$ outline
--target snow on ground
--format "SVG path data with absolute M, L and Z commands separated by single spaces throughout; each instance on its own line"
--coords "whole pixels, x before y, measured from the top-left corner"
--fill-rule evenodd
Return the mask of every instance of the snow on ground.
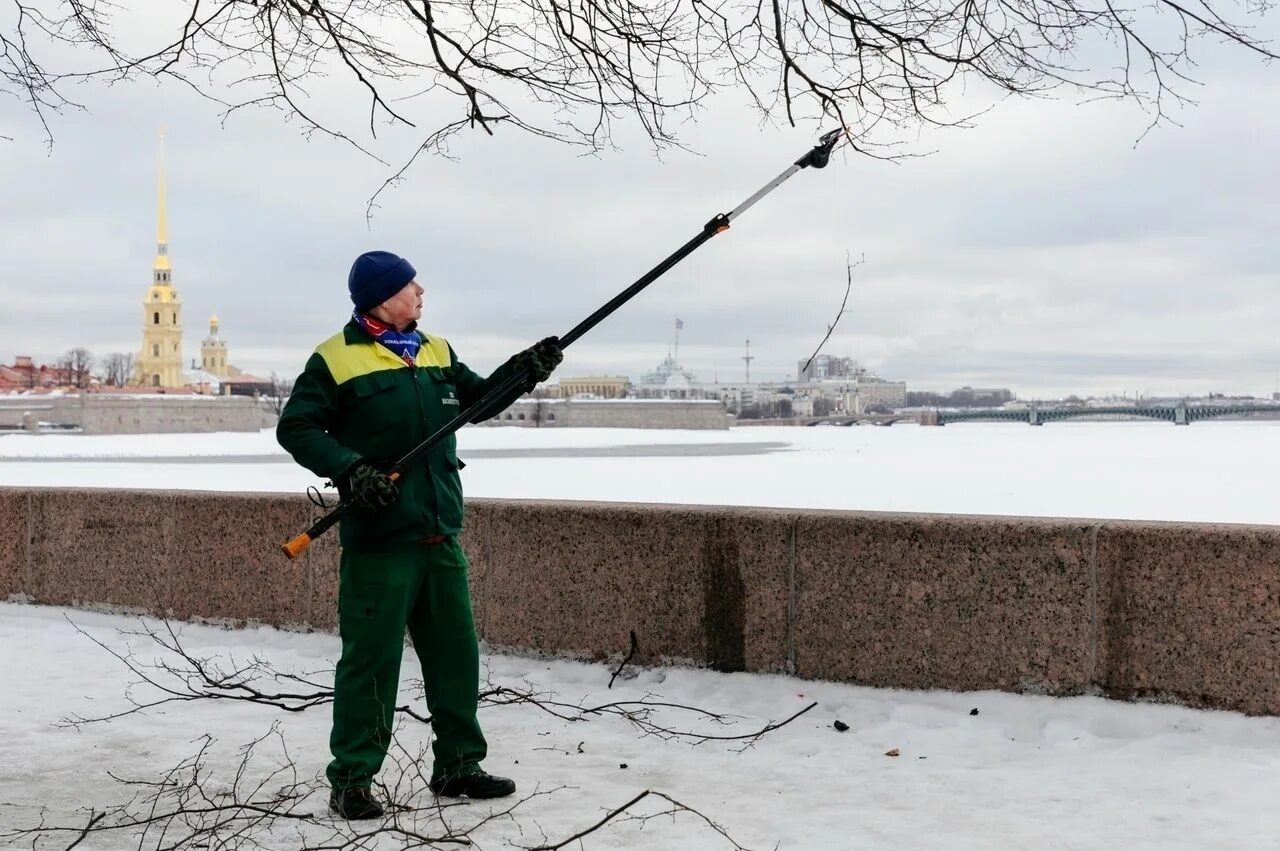
M 664 713 L 656 721 L 721 734 L 749 733 L 817 701 L 817 707 L 742 752 L 730 742 L 697 745 L 642 737 L 621 718 L 563 722 L 528 705 L 486 707 L 481 716 L 491 746 L 487 769 L 516 778 L 522 792 L 560 790 L 520 805 L 515 821 L 492 822 L 474 837 L 487 849 L 565 839 L 648 788 L 663 792 L 711 817 L 746 847 L 792 849 L 1275 848 L 1280 820 L 1274 801 L 1280 767 L 1280 719 L 1088 698 L 1057 699 L 996 693 L 900 692 L 766 676 L 679 669 L 645 670 L 607 690 L 607 666 L 489 655 L 484 660 L 494 684 L 542 689 L 572 703 L 652 697 L 739 716 L 727 729 Z M 73 732 L 57 725 L 65 715 L 106 715 L 129 707 L 122 694 L 132 678 L 121 665 L 71 627 L 69 619 L 112 648 L 132 647 L 147 662 L 160 655 L 151 644 L 116 632 L 139 627 L 128 617 L 16 604 L 0 604 L 0 722 L 0 846 L 4 831 L 34 823 L 43 804 L 48 823 L 74 823 L 76 808 L 119 804 L 126 792 L 106 773 L 152 779 L 195 751 L 199 735 L 214 736 L 210 766 L 213 783 L 229 778 L 239 759 L 236 749 L 278 723 L 302 775 L 314 776 L 327 762 L 328 707 L 297 714 L 230 702 L 181 703 Z M 233 631 L 182 624 L 182 642 L 193 654 L 244 659 L 260 653 L 278 669 L 311 672 L 329 668 L 338 650 L 337 636 L 256 629 Z M 587 839 L 584 848 L 728 848 L 712 830 L 684 816 L 606 828 Z M 410 721 L 397 734 L 411 753 L 426 742 L 425 728 Z M 88 841 L 77 847 L 93 850 L 138 847 L 121 837 Z M 411 700 L 415 660 L 409 651 L 404 664 L 405 700 Z M 480 819 L 492 805 L 474 802 L 455 820 Z M 316 794 L 303 809 L 322 813 L 326 802 Z M 134 688 L 133 697 L 143 701 L 154 693 Z
M 787 507 L 1280 524 L 1273 484 L 1280 479 L 1280 422 L 1204 422 L 1181 428 L 1163 422 L 1073 423 L 1033 427 L 1010 423 L 838 428 L 742 427 L 727 431 L 588 429 L 465 428 L 458 435 L 459 454 L 467 463 L 463 485 L 470 496 Z M 70 486 L 300 492 L 318 480 L 283 456 L 270 430 L 255 434 L 144 435 L 138 436 L 0 435 L 0 485 Z M 484 457 L 494 450 L 535 450 L 539 457 Z M 120 457 L 121 461 L 38 461 L 38 457 Z M 630 447 L 631 457 L 598 457 L 602 447 Z M 652 457 L 636 456 L 637 447 L 668 447 Z

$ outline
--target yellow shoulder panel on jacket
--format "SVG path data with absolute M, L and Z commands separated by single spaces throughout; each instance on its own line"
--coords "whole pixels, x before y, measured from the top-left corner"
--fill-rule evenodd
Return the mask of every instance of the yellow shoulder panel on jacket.
M 354 378 L 378 371 L 405 367 L 405 363 L 384 347 L 374 342 L 347 344 L 344 333 L 340 332 L 318 346 L 316 351 L 324 360 L 335 383 L 341 385 Z
M 416 365 L 422 367 L 433 366 L 443 368 L 451 367 L 451 362 L 448 343 L 443 337 L 428 335 L 418 353 L 416 360 Z

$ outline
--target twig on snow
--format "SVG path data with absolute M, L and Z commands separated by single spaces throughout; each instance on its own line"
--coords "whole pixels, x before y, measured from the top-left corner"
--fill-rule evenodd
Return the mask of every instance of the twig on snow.
M 613 673 L 608 684 L 608 688 L 611 689 L 615 680 L 622 672 L 625 667 L 634 657 L 638 650 L 638 643 L 637 636 L 634 630 L 630 630 L 630 650 L 619 666 Z

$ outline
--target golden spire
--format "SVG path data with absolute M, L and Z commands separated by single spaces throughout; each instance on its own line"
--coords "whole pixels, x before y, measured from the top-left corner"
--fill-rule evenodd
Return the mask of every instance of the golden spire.
M 218 332 L 219 321 L 217 315 L 213 314 L 210 320 L 210 336 L 217 336 Z
M 158 134 L 159 142 L 158 176 L 157 185 L 157 253 L 153 268 L 155 272 L 155 284 L 170 284 L 169 275 L 171 268 L 168 255 L 167 233 L 166 185 L 164 162 L 164 141 L 165 129 L 161 127 Z

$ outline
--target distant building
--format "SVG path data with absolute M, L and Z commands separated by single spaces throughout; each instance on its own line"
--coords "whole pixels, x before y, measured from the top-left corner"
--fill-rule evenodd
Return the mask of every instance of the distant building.
M 756 404 L 762 395 L 760 385 L 753 383 L 731 384 L 715 382 L 710 384 L 701 384 L 694 387 L 702 399 L 718 399 L 724 402 L 730 411 L 739 412 Z
M 1005 388 L 974 388 L 966 386 L 947 393 L 942 393 L 931 391 L 912 391 L 907 394 L 907 406 L 912 407 L 985 408 L 997 408 L 1009 406 L 1016 402 L 1016 394 Z
M 895 409 L 905 407 L 907 388 L 905 382 L 895 382 L 879 380 L 859 380 L 854 386 L 852 396 L 852 409 L 846 404 L 846 412 L 861 413 L 869 409 L 882 408 Z
M 18 356 L 12 365 L 0 364 L 0 390 L 9 391 L 32 389 L 38 386 L 38 374 L 30 356 Z
M 246 373 L 242 373 L 237 376 L 222 379 L 219 383 L 220 395 L 239 396 L 272 396 L 277 388 L 272 380 L 260 378 Z
M 865 371 L 857 361 L 851 358 L 820 354 L 812 358 L 811 363 L 808 358 L 797 362 L 797 380 L 801 382 L 818 381 L 830 378 L 856 378 L 860 372 Z
M 202 341 L 201 350 L 201 370 L 214 376 L 226 378 L 234 374 L 228 362 L 227 343 L 219 336 L 219 318 L 215 315 L 210 318 L 209 335 Z
M 587 376 L 583 377 L 563 377 L 559 379 L 559 386 L 556 395 L 562 398 L 589 397 L 599 399 L 608 399 L 623 398 L 629 395 L 632 387 L 630 379 L 624 376 Z
M 683 322 L 677 318 L 673 334 L 673 344 L 666 357 L 655 370 L 642 376 L 639 385 L 634 389 L 638 398 L 693 399 L 702 398 L 694 386 L 697 382 L 697 376 L 680 365 L 678 357 L 679 341 L 679 333 L 683 328 Z
M 71 387 L 76 383 L 69 370 L 62 366 L 36 365 L 31 356 L 17 356 L 14 363 L 10 365 L 0 364 L 0 392 L 46 391 L 62 387 Z
M 156 388 L 176 388 L 184 386 L 182 343 L 181 301 L 172 281 L 172 268 L 168 254 L 165 178 L 162 148 L 158 169 L 157 196 L 157 246 L 153 269 L 153 280 L 143 304 L 143 339 L 136 366 L 136 379 L 138 384 Z
M 815 415 L 815 404 L 818 400 L 814 397 L 809 395 L 801 395 L 797 394 L 792 400 L 792 408 L 793 416 L 800 417 L 810 417 Z
M 954 391 L 951 395 L 953 402 L 959 405 L 981 407 L 998 407 L 1014 400 L 1013 392 L 1005 388 L 973 388 L 966 386 Z
M 860 414 L 872 409 L 896 409 L 906 406 L 907 389 L 905 382 L 890 382 L 868 374 L 861 378 L 829 378 L 796 385 L 797 400 L 824 400 L 829 406 L 818 404 L 813 408 L 828 408 L 827 413 L 842 414 Z
M 696 375 L 681 368 L 669 355 L 654 373 L 645 374 L 635 391 L 638 398 L 649 399 L 694 399 L 703 398 L 695 386 Z
M 796 392 L 793 407 L 799 416 L 829 413 L 846 414 L 860 414 L 872 409 L 894 409 L 905 407 L 907 403 L 907 390 L 905 382 L 887 381 L 869 370 L 853 358 L 819 354 L 815 357 L 798 362 Z
M 157 226 L 157 243 L 152 282 L 143 303 L 142 345 L 137 357 L 132 384 L 141 388 L 162 389 L 190 388 L 199 393 L 219 394 L 220 379 L 239 377 L 240 371 L 230 364 L 226 341 L 219 335 L 219 321 L 217 315 L 211 316 L 208 336 L 201 341 L 199 368 L 193 363 L 191 371 L 183 370 L 183 339 L 182 302 L 174 285 L 172 264 L 168 253 L 166 177 L 164 163 L 162 134 L 160 159 L 158 165 L 156 218 Z
M 221 385 L 223 378 L 198 368 L 193 360 L 192 368 L 184 373 L 185 386 L 202 395 L 222 395 Z

